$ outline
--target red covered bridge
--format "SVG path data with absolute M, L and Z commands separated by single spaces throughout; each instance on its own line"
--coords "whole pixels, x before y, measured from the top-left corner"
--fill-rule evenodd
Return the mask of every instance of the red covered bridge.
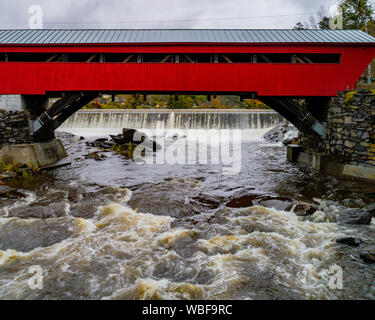
M 322 114 L 321 106 L 327 97 L 337 96 L 337 92 L 354 88 L 357 80 L 375 56 L 375 38 L 356 30 L 160 30 L 0 30 L 0 94 L 25 94 L 38 120 L 35 126 L 36 131 L 50 123 L 54 129 L 81 107 L 100 93 L 183 94 L 235 94 L 246 98 L 257 97 L 267 103 L 302 130 L 315 125 Z M 42 97 L 63 96 L 51 109 L 44 113 L 38 109 Z M 296 98 L 308 98 L 308 113 L 301 111 L 293 101 Z

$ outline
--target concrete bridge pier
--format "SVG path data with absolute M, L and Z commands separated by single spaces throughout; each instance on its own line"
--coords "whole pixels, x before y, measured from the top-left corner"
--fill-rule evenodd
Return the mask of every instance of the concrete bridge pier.
M 368 90 L 351 90 L 353 91 L 340 92 L 337 97 L 320 99 L 316 98 L 306 100 L 306 108 L 312 115 L 317 117 L 324 126 L 325 131 L 323 136 L 315 135 L 308 131 L 300 131 L 300 136 L 298 145 L 288 146 L 288 160 L 294 162 L 308 164 L 318 171 L 325 174 L 348 180 L 357 180 L 371 183 L 375 183 L 375 92 Z
M 46 131 L 42 139 L 38 139 L 38 137 L 34 136 L 33 123 L 42 113 L 49 109 L 49 97 L 45 95 L 8 95 L 6 96 L 0 96 L 0 132 L 2 136 L 0 142 L 0 162 L 5 161 L 10 161 L 16 163 L 22 163 L 28 165 L 32 164 L 41 167 L 49 166 L 65 158 L 67 154 L 61 142 L 55 139 L 54 130 Z

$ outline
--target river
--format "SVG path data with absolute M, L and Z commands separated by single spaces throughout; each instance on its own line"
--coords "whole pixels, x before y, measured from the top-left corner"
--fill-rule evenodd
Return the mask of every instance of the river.
M 101 162 L 83 157 L 96 149 L 88 146 L 85 142 L 117 132 L 123 127 L 156 128 L 154 114 L 132 116 L 115 113 L 98 114 L 83 112 L 73 116 L 64 126 L 58 134 L 69 154 L 71 165 L 43 173 L 28 183 L 13 182 L 11 186 L 24 191 L 26 197 L 18 200 L 0 200 L 0 299 L 375 299 L 375 265 L 362 262 L 359 255 L 362 250 L 375 247 L 375 224 L 364 226 L 339 225 L 336 220 L 341 210 L 352 207 L 361 208 L 373 202 L 375 195 L 375 187 L 361 183 L 342 181 L 322 175 L 303 165 L 290 164 L 286 160 L 286 148 L 280 144 L 267 144 L 261 136 L 281 120 L 276 114 L 239 113 L 220 120 L 221 115 L 190 115 L 189 121 L 178 120 L 189 115 L 169 114 L 159 121 L 167 127 L 166 142 L 168 146 L 185 143 L 184 133 L 190 138 L 187 128 L 197 130 L 209 122 L 205 129 L 242 129 L 240 148 L 241 169 L 237 175 L 224 175 L 222 166 L 215 164 L 138 164 L 111 151 L 104 154 L 108 157 Z M 300 217 L 289 210 L 297 200 L 318 204 L 320 210 L 310 217 Z M 29 285 L 31 266 L 39 266 L 43 272 L 43 289 L 32 290 Z M 330 270 L 334 265 L 343 268 L 343 289 L 330 288 Z M 364 243 L 356 248 L 336 243 L 337 238 L 359 237 Z M 179 129 L 182 138 L 175 141 L 172 137 Z M 209 146 L 213 149 L 219 140 L 212 139 Z

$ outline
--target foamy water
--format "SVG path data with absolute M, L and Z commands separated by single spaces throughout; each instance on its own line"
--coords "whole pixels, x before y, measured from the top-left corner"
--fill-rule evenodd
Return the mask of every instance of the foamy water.
M 316 223 L 303 221 L 294 214 L 260 206 L 241 209 L 224 209 L 218 212 L 213 223 L 191 228 L 175 226 L 176 218 L 134 211 L 125 204 L 111 203 L 98 208 L 92 219 L 65 217 L 48 219 L 51 229 L 55 223 L 66 225 L 71 233 L 69 238 L 45 248 L 39 247 L 27 253 L 12 250 L 0 251 L 0 265 L 3 271 L 0 280 L 0 287 L 3 298 L 18 299 L 43 297 L 50 298 L 58 296 L 67 298 L 145 299 L 255 299 L 272 293 L 267 290 L 273 290 L 286 297 L 314 299 L 331 298 L 336 295 L 327 288 L 329 266 L 337 262 L 334 253 L 334 239 L 338 229 L 336 223 Z M 45 292 L 30 292 L 26 280 L 28 276 L 26 267 L 31 265 L 43 265 L 45 275 L 44 286 L 50 289 Z M 45 225 L 45 220 L 8 218 L 0 220 L 0 228 L 13 223 L 16 228 L 26 228 L 30 225 Z M 129 198 L 130 190 L 118 190 L 118 198 Z
M 72 165 L 44 174 L 31 184 L 20 186 L 26 193 L 26 199 L 0 201 L 0 298 L 5 299 L 334 299 L 375 299 L 375 270 L 373 265 L 366 264 L 358 257 L 361 251 L 374 245 L 375 223 L 368 226 L 341 226 L 336 221 L 341 210 L 348 207 L 362 207 L 371 202 L 371 189 L 363 184 L 343 182 L 317 173 L 308 168 L 287 163 L 285 159 L 285 148 L 279 145 L 266 145 L 257 131 L 241 134 L 241 172 L 233 177 L 224 176 L 221 167 L 213 164 L 187 165 L 138 165 L 114 153 L 106 153 L 107 159 L 99 162 L 82 157 L 96 149 L 85 146 L 86 140 L 79 141 L 79 136 L 96 137 L 119 132 L 116 128 L 80 130 L 77 137 L 66 135 L 60 136 L 69 153 Z M 310 217 L 299 217 L 290 211 L 296 201 L 308 201 L 317 205 L 320 209 Z M 344 290 L 334 290 L 329 287 L 330 269 L 334 264 L 344 268 Z M 43 269 L 43 290 L 31 290 L 28 283 L 30 278 L 29 267 L 37 265 Z M 337 244 L 335 240 L 344 236 L 360 237 L 365 244 L 357 249 Z M 245 196 L 254 200 L 247 207 L 229 208 L 227 202 Z M 168 141 L 176 134 L 185 134 L 190 131 L 175 128 L 165 133 Z M 182 144 L 190 137 L 178 139 L 175 143 Z M 199 135 L 199 131 L 193 131 L 191 137 Z M 211 140 L 213 146 L 219 141 Z

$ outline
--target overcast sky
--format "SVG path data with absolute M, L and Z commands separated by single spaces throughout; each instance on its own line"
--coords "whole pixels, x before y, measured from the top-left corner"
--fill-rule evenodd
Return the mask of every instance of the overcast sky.
M 192 0 L 0 0 L 0 28 L 28 28 L 29 9 L 30 5 L 39 5 L 43 8 L 44 28 L 292 28 L 299 21 L 303 22 L 308 21 L 310 15 L 318 11 L 321 6 L 329 8 L 336 4 L 338 0 Z

